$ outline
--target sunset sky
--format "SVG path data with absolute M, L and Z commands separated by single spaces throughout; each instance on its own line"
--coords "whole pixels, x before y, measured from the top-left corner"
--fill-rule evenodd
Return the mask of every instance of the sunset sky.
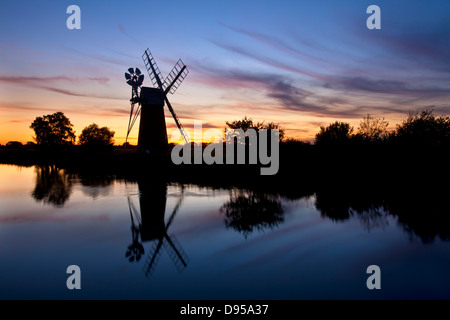
M 297 0 L 159 1 L 113 1 L 109 0 L 35 1 L 1 1 L 0 8 L 0 145 L 12 140 L 24 142 L 32 141 L 33 132 L 28 126 L 38 116 L 61 111 L 70 119 L 78 136 L 84 127 L 94 122 L 115 131 L 116 145 L 124 142 L 129 116 L 131 88 L 125 82 L 124 73 L 130 66 L 145 70 L 141 56 L 147 47 L 152 52 L 163 75 L 167 74 L 180 57 L 191 72 L 175 94 L 169 98 L 184 127 L 190 131 L 195 120 L 202 120 L 204 128 L 223 128 L 225 123 L 247 115 L 257 121 L 272 121 L 280 123 L 288 136 L 310 141 L 322 126 L 338 120 L 358 125 L 364 115 L 387 118 L 392 127 L 406 117 L 408 112 L 431 106 L 440 114 L 450 114 L 450 2 L 446 0 L 418 1 L 405 0 L 301 1 Z M 81 30 L 68 30 L 66 8 L 73 3 L 81 8 Z M 381 8 L 381 30 L 368 30 L 366 8 L 373 3 Z M 167 110 L 166 119 L 170 134 L 175 125 Z M 134 128 L 131 143 L 136 143 L 138 129 Z M 152 86 L 145 71 L 144 85 Z

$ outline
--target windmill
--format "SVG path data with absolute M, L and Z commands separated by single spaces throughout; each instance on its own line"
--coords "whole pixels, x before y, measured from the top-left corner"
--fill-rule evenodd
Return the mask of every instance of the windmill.
M 145 65 L 153 85 L 153 87 L 141 87 L 143 79 L 139 69 L 134 70 L 131 68 L 127 70 L 131 73 L 125 73 L 128 85 L 132 86 L 132 92 L 130 116 L 127 134 L 127 139 L 135 123 L 138 116 L 140 115 L 140 121 L 138 141 L 138 149 L 146 153 L 158 156 L 163 156 L 167 154 L 167 148 L 168 142 L 164 111 L 164 104 L 166 104 L 185 142 L 189 143 L 188 137 L 181 123 L 167 97 L 168 93 L 173 94 L 178 88 L 189 72 L 180 58 L 171 71 L 164 80 L 154 58 L 148 48 L 142 56 Z
M 144 273 L 148 278 L 153 273 L 162 253 L 162 247 L 166 250 L 177 269 L 181 272 L 187 265 L 188 259 L 186 254 L 174 236 L 175 235 L 168 235 L 168 229 L 172 223 L 181 205 L 183 197 L 183 188 L 177 202 L 167 222 L 163 221 L 166 209 L 167 188 L 165 183 L 157 182 L 138 181 L 140 196 L 140 213 L 136 208 L 128 196 L 128 202 L 131 219 L 132 243 L 127 249 L 126 256 L 130 262 L 139 261 L 145 252 L 142 242 L 153 242 L 144 265 Z

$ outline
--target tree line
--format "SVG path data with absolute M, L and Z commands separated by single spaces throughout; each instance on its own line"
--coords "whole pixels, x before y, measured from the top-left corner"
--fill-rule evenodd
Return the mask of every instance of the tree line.
M 321 126 L 319 131 L 315 136 L 314 144 L 321 147 L 332 146 L 339 146 L 357 143 L 362 144 L 383 143 L 390 142 L 405 145 L 415 145 L 442 146 L 450 143 L 450 116 L 438 116 L 430 109 L 425 109 L 417 112 L 412 112 L 393 130 L 388 130 L 389 122 L 382 118 L 376 118 L 368 114 L 360 123 L 356 129 L 347 122 L 336 121 L 326 126 Z M 37 118 L 31 123 L 30 127 L 35 133 L 34 140 L 38 146 L 47 147 L 62 147 L 74 145 L 76 141 L 76 136 L 73 129 L 73 125 L 63 112 L 57 112 Z M 111 148 L 114 143 L 115 132 L 106 127 L 101 127 L 94 123 L 83 129 L 78 138 L 79 145 L 89 148 Z M 279 140 L 287 144 L 304 143 L 297 139 L 286 137 L 285 131 L 278 123 L 270 122 L 256 122 L 246 116 L 240 120 L 226 121 L 226 128 L 247 130 L 252 128 L 257 132 L 262 129 L 279 129 Z M 5 145 L 12 148 L 22 146 L 21 142 L 11 141 Z M 34 142 L 28 142 L 26 146 L 34 146 Z
M 76 138 L 75 133 L 73 129 L 73 125 L 63 112 L 57 112 L 39 117 L 38 117 L 31 123 L 30 128 L 34 130 L 35 134 L 34 139 L 38 146 L 49 147 L 61 147 L 74 145 Z M 106 127 L 99 127 L 96 123 L 86 126 L 78 137 L 79 145 L 89 148 L 103 148 L 112 147 L 114 143 L 114 138 L 115 132 Z
M 315 135 L 315 144 L 319 146 L 342 145 L 354 143 L 394 143 L 400 145 L 408 146 L 412 145 L 417 146 L 441 146 L 450 144 L 450 117 L 446 116 L 436 116 L 431 108 L 419 111 L 409 113 L 407 117 L 391 131 L 388 130 L 389 123 L 383 118 L 375 118 L 369 115 L 364 118 L 356 130 L 349 123 L 336 121 L 325 127 L 320 127 L 320 131 Z
M 360 121 L 359 126 L 355 129 L 350 123 L 346 122 L 336 121 L 326 126 L 321 126 L 319 132 L 315 135 L 314 144 L 321 147 L 332 146 L 340 146 L 352 144 L 378 144 L 390 142 L 406 145 L 412 144 L 416 145 L 427 145 L 431 146 L 442 145 L 450 143 L 450 117 L 446 116 L 438 116 L 430 109 L 425 109 L 415 112 L 410 112 L 406 118 L 392 130 L 388 130 L 389 122 L 382 118 L 376 118 L 368 114 Z M 228 129 L 242 129 L 245 131 L 249 129 L 253 129 L 257 132 L 261 129 L 278 129 L 280 141 L 288 144 L 297 143 L 304 143 L 300 140 L 290 137 L 286 137 L 284 129 L 278 124 L 273 122 L 266 123 L 262 122 L 255 122 L 250 118 L 246 116 L 242 119 L 226 123 Z

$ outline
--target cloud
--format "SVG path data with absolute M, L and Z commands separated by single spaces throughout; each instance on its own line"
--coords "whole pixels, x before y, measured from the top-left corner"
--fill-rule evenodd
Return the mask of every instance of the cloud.
M 37 111 L 46 110 L 41 107 L 32 106 L 31 107 L 29 102 L 22 102 L 8 103 L 0 102 L 0 111 L 9 111 L 13 110 L 17 112 L 18 111 Z
M 28 123 L 31 121 L 28 119 L 24 119 L 20 120 L 12 120 L 4 121 L 0 122 L 0 124 L 4 125 L 7 124 L 15 124 L 24 123 Z
M 431 86 L 427 87 L 419 84 L 417 85 L 413 85 L 405 81 L 378 79 L 373 79 L 366 77 L 347 77 L 335 76 L 333 81 L 323 83 L 323 87 L 343 91 L 363 91 L 371 93 L 393 94 L 415 96 L 446 96 L 450 95 L 450 89 L 436 86 Z
M 72 87 L 76 85 L 85 85 L 91 83 L 105 85 L 110 79 L 106 77 L 86 77 L 82 78 L 62 76 L 38 77 L 15 76 L 1 75 L 0 78 L 0 83 L 4 83 L 23 86 L 24 88 L 29 87 L 36 88 L 71 96 L 97 98 L 104 99 L 123 100 L 123 97 L 115 97 L 111 95 L 102 95 L 89 93 L 79 92 L 62 88 L 60 86 L 65 85 Z
M 420 97 L 427 97 L 439 95 L 450 95 L 450 89 L 437 86 L 436 84 L 427 86 L 416 84 L 412 84 L 405 80 L 397 80 L 373 79 L 366 76 L 353 76 L 329 75 L 311 71 L 304 69 L 284 64 L 271 58 L 259 56 L 259 54 L 251 53 L 241 48 L 229 45 L 219 44 L 215 44 L 227 50 L 241 54 L 278 69 L 288 71 L 318 80 L 324 88 L 333 89 L 340 91 L 362 91 L 374 93 L 379 93 L 411 95 L 420 95 Z M 450 60 L 447 64 L 450 65 Z
M 202 121 L 201 126 L 203 130 L 207 129 L 211 129 L 218 128 L 218 126 L 214 124 L 207 122 Z M 175 123 L 170 122 L 171 119 L 167 119 L 169 117 L 166 117 L 166 121 L 167 127 L 169 129 L 177 129 L 177 127 Z M 184 129 L 194 129 L 194 123 L 183 123 L 182 125 Z
M 103 77 L 94 77 L 78 78 L 63 76 L 41 77 L 29 76 L 31 77 L 21 76 L 0 75 L 0 82 L 8 83 L 21 84 L 31 84 L 52 82 L 64 81 L 80 83 L 82 82 L 89 81 L 97 82 L 103 84 L 107 83 L 109 80 L 109 78 Z
M 295 85 L 293 79 L 287 76 L 283 76 L 275 74 L 251 72 L 247 72 L 244 70 L 230 70 L 220 69 L 203 64 L 194 66 L 203 74 L 196 79 L 209 85 L 240 89 L 244 88 L 263 91 L 266 97 L 280 105 L 280 109 L 289 110 L 300 111 L 322 115 L 334 115 L 339 114 L 336 110 L 332 110 L 329 106 L 319 103 L 313 102 L 315 94 L 310 90 L 302 89 Z M 341 97 L 339 101 L 344 101 Z
M 317 79 L 326 81 L 327 77 L 319 73 L 307 70 L 303 68 L 294 67 L 294 66 L 282 63 L 280 61 L 251 52 L 248 51 L 240 47 L 232 45 L 220 43 L 214 40 L 210 41 L 217 46 L 228 51 L 242 55 L 280 70 L 282 71 L 286 71 Z
M 381 63 L 385 64 L 394 65 L 398 64 L 410 67 L 409 73 L 413 74 L 420 70 L 421 72 L 428 71 L 436 75 L 441 74 L 447 75 L 450 70 L 450 54 L 449 37 L 450 23 L 448 19 L 441 21 L 434 21 L 434 23 L 425 25 L 421 28 L 406 29 L 404 28 L 386 28 L 381 34 L 372 34 L 370 38 L 370 47 L 374 47 L 381 49 L 383 54 Z M 367 39 L 367 30 L 361 28 L 354 30 L 361 39 Z
M 142 42 L 138 40 L 139 39 L 131 35 L 127 32 L 125 28 L 122 24 L 118 24 L 118 28 L 120 32 L 128 38 L 132 40 L 134 43 L 140 45 L 138 46 L 142 46 L 143 44 Z
M 396 37 L 392 37 L 390 45 L 384 44 L 388 49 L 382 48 L 381 52 L 386 53 L 389 57 L 398 51 L 416 62 L 423 62 L 420 69 L 427 71 L 419 74 L 411 62 L 398 68 L 403 72 L 395 73 L 395 62 L 400 62 L 397 57 L 383 61 L 378 57 L 372 65 L 365 60 L 357 61 L 354 67 L 344 68 L 341 72 L 333 74 L 331 69 L 326 73 L 318 71 L 317 66 L 310 69 L 288 64 L 278 56 L 268 56 L 267 51 L 250 51 L 247 47 L 210 40 L 213 44 L 232 53 L 236 53 L 252 60 L 274 68 L 273 72 L 248 71 L 243 68 L 238 71 L 224 68 L 213 67 L 198 63 L 195 67 L 202 75 L 196 78 L 208 85 L 234 88 L 247 88 L 264 91 L 266 97 L 280 104 L 273 107 L 283 110 L 307 112 L 319 117 L 337 117 L 356 118 L 368 113 L 372 114 L 387 113 L 406 113 L 411 109 L 437 103 L 441 109 L 446 110 L 444 102 L 450 97 L 450 89 L 448 76 L 441 76 L 432 70 L 443 60 L 446 68 L 450 65 L 449 47 L 444 50 L 442 54 L 433 48 L 431 41 L 421 37 L 419 44 L 414 44 L 414 39 L 407 37 L 399 48 L 395 48 Z M 273 47 L 280 46 L 282 51 L 296 55 L 301 53 L 277 38 L 240 29 L 226 27 L 246 35 Z M 442 44 L 445 37 L 441 31 L 433 39 Z M 388 68 L 380 62 L 390 63 Z M 307 90 L 300 88 L 301 83 Z M 421 57 L 420 53 L 425 53 L 425 57 Z M 367 52 L 368 56 L 374 55 Z
M 298 49 L 282 40 L 281 37 L 276 37 L 256 32 L 238 28 L 233 27 L 228 25 L 222 22 L 221 25 L 228 29 L 233 31 L 247 36 L 267 46 L 290 55 L 293 55 L 300 58 L 304 61 L 308 60 L 308 63 L 322 64 L 323 63 L 330 64 L 330 62 L 323 59 L 316 55 L 312 55 Z

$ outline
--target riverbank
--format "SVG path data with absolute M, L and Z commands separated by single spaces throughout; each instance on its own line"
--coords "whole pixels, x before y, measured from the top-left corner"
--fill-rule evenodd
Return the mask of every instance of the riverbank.
M 261 168 L 266 166 L 259 164 L 174 164 L 169 156 L 164 159 L 156 159 L 148 155 L 139 153 L 135 148 L 116 147 L 112 150 L 94 152 L 75 147 L 62 151 L 54 151 L 34 149 L 0 149 L 0 163 L 27 166 L 54 165 L 72 172 L 94 175 L 106 175 L 135 177 L 146 176 L 173 181 L 180 181 L 196 183 L 249 185 L 255 188 L 262 185 L 275 187 L 281 184 L 294 187 L 301 181 L 303 185 L 307 184 L 315 187 L 342 182 L 366 185 L 370 184 L 384 186 L 411 184 L 442 184 L 450 178 L 448 167 L 450 159 L 447 147 L 428 147 L 414 148 L 387 144 L 371 145 L 345 145 L 322 148 L 307 144 L 280 144 L 278 171 L 273 175 L 261 175 Z

